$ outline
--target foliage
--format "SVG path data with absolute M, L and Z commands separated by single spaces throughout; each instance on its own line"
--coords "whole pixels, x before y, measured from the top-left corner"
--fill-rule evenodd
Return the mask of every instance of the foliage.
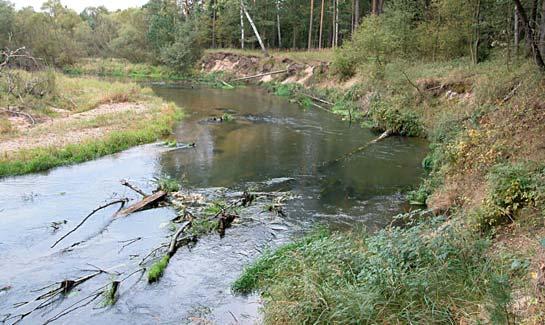
M 387 100 L 383 99 L 374 100 L 371 105 L 369 115 L 374 125 L 372 126 L 382 131 L 388 130 L 395 134 L 406 136 L 417 136 L 422 135 L 423 129 L 418 117 L 413 111 L 401 108 L 404 106 L 404 99 L 401 97 L 392 97 Z
M 180 191 L 181 187 L 178 181 L 167 176 L 163 176 L 158 178 L 157 178 L 153 181 L 156 183 L 157 187 L 158 190 L 163 191 L 167 193 L 177 192 Z
M 203 50 L 198 37 L 196 26 L 190 22 L 186 22 L 177 28 L 175 39 L 171 44 L 163 46 L 161 49 L 161 62 L 180 73 L 185 73 L 189 72 L 200 58 L 203 52 Z
M 439 219 L 403 229 L 395 228 L 383 230 L 374 235 L 357 233 L 347 234 L 312 234 L 302 240 L 283 246 L 274 252 L 268 252 L 246 269 L 232 287 L 236 292 L 248 292 L 261 289 L 265 298 L 265 323 L 452 323 L 464 319 L 479 323 L 479 311 L 483 305 L 495 319 L 508 317 L 505 307 L 510 300 L 509 288 L 501 269 L 485 254 L 489 243 L 462 229 L 454 227 L 436 228 L 445 220 Z
M 530 164 L 517 163 L 513 164 L 507 163 L 500 163 L 492 168 L 487 176 L 489 192 L 482 206 L 473 212 L 471 221 L 482 230 L 508 222 L 512 221 L 516 218 L 518 213 L 525 207 L 534 206 L 539 202 L 543 203 L 543 196 L 542 194 L 545 189 L 545 169 L 541 166 L 533 166 Z
M 165 254 L 161 259 L 157 261 L 149 268 L 148 275 L 148 283 L 152 283 L 158 281 L 163 275 L 164 271 L 168 265 L 170 260 L 169 256 Z

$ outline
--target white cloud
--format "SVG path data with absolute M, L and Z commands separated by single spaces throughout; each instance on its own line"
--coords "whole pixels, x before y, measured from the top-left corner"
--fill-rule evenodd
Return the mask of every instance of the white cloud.
M 101 5 L 104 6 L 110 10 L 125 9 L 131 7 L 139 7 L 146 3 L 149 0 L 61 0 L 61 3 L 69 8 L 73 9 L 79 13 L 85 8 L 92 6 L 96 7 Z M 13 2 L 18 9 L 29 6 L 35 7 L 35 10 L 40 10 L 41 6 L 46 0 L 10 0 L 10 2 Z

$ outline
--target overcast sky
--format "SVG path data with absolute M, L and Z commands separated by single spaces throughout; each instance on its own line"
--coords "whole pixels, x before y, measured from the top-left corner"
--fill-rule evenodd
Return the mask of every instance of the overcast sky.
M 61 3 L 66 6 L 77 11 L 79 14 L 84 8 L 92 6 L 99 6 L 103 5 L 110 10 L 123 9 L 131 7 L 137 7 L 141 6 L 149 0 L 61 0 Z M 42 4 L 46 0 L 10 0 L 10 2 L 15 3 L 16 7 L 19 9 L 23 7 L 30 6 L 35 7 L 35 10 L 39 10 Z

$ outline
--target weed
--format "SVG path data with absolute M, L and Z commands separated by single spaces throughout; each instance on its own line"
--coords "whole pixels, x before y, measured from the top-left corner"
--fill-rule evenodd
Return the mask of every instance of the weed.
M 221 118 L 222 121 L 225 122 L 229 122 L 234 120 L 234 119 L 233 115 L 232 115 L 228 113 L 224 113 Z
M 153 283 L 159 280 L 163 275 L 165 270 L 169 263 L 170 258 L 167 254 L 159 260 L 154 263 L 150 268 L 148 274 L 148 283 Z

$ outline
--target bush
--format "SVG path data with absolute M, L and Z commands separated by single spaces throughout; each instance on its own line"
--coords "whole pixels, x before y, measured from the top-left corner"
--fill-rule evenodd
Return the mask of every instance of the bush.
M 501 269 L 485 254 L 489 243 L 460 228 L 453 227 L 437 228 L 445 220 L 441 218 L 419 224 L 412 228 L 383 230 L 371 237 L 361 233 L 343 234 L 315 233 L 299 241 L 283 246 L 276 251 L 267 253 L 246 269 L 232 287 L 236 292 L 249 292 L 261 288 L 265 302 L 265 323 L 301 324 L 306 323 L 371 324 L 428 324 L 457 323 L 463 320 L 473 323 L 481 321 L 483 305 L 488 309 L 489 317 L 504 323 L 507 316 L 506 306 L 510 299 L 509 285 L 501 273 Z
M 535 205 L 543 200 L 543 193 L 545 190 L 545 169 L 542 167 L 537 168 L 529 165 L 520 163 L 516 164 L 503 163 L 493 167 L 487 176 L 489 192 L 484 201 L 484 205 L 472 213 L 472 220 L 480 230 L 486 230 L 491 227 L 515 220 L 517 215 L 523 208 Z
M 369 116 L 374 124 L 373 127 L 382 131 L 390 130 L 392 133 L 404 136 L 419 136 L 423 134 L 423 129 L 417 114 L 410 110 L 398 108 L 398 107 L 403 105 L 403 100 L 399 101 L 400 97 L 391 96 L 388 100 L 380 99 L 375 99 L 371 104 Z

